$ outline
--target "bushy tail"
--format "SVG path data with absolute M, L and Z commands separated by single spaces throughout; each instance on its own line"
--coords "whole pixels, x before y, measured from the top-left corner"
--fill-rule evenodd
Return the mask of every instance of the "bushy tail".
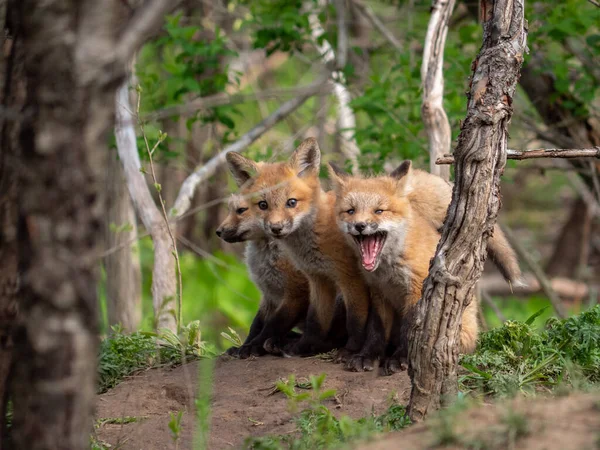
M 492 260 L 505 279 L 514 287 L 525 285 L 522 278 L 522 273 L 515 252 L 507 240 L 500 227 L 496 224 L 494 228 L 493 236 L 488 241 L 488 255 Z

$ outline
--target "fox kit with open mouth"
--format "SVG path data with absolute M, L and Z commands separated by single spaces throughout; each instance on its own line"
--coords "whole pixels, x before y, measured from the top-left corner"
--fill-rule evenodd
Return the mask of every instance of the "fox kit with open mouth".
M 365 347 L 348 363 L 351 370 L 372 370 L 376 359 L 383 359 L 386 349 L 393 351 L 393 355 L 385 361 L 384 370 L 390 373 L 400 370 L 407 351 L 407 342 L 405 334 L 398 331 L 403 320 L 420 298 L 423 282 L 428 273 L 430 260 L 434 255 L 440 236 L 438 228 L 443 221 L 449 201 L 442 207 L 440 197 L 428 192 L 424 200 L 421 190 L 428 177 L 435 177 L 422 171 L 412 171 L 411 161 L 405 161 L 388 176 L 365 178 L 349 176 L 332 165 L 330 172 L 336 194 L 336 212 L 339 226 L 359 256 L 364 276 L 371 290 L 373 312 L 370 316 Z M 476 341 L 478 328 L 476 303 L 473 299 L 463 313 L 461 332 L 461 352 L 473 351 Z
M 265 353 L 265 342 L 272 349 L 278 349 L 284 346 L 286 338 L 294 326 L 304 324 L 309 304 L 309 295 L 308 280 L 289 260 L 284 254 L 278 243 L 267 237 L 251 209 L 249 200 L 241 195 L 232 195 L 228 203 L 229 213 L 216 232 L 219 237 L 229 243 L 246 242 L 245 256 L 250 275 L 262 294 L 259 310 L 251 325 L 249 333 L 243 345 L 239 348 L 233 347 L 228 350 L 228 354 L 246 358 L 252 355 L 260 355 Z
M 239 176 L 251 178 L 252 183 L 241 191 L 245 194 L 251 195 L 254 211 L 260 218 L 265 233 L 279 244 L 297 267 L 308 276 L 310 288 L 310 306 L 305 331 L 300 341 L 289 350 L 294 354 L 307 355 L 329 350 L 345 340 L 345 330 L 348 334 L 346 344 L 339 354 L 340 359 L 357 352 L 362 348 L 369 308 L 369 292 L 361 271 L 357 255 L 349 245 L 344 235 L 337 226 L 334 208 L 335 194 L 323 192 L 319 179 L 320 151 L 315 138 L 308 138 L 295 150 L 289 162 L 284 163 L 260 164 L 234 153 L 228 154 L 228 162 L 231 170 Z M 340 331 L 334 323 L 336 294 L 340 290 L 346 308 L 346 324 Z

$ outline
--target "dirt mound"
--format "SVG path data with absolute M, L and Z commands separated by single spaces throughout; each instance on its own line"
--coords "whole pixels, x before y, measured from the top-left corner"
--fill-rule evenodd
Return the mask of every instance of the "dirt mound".
M 575 450 L 600 448 L 600 394 L 573 394 L 568 396 L 542 399 L 517 399 L 504 403 L 483 405 L 458 414 L 453 418 L 447 417 L 445 422 L 434 416 L 422 424 L 418 424 L 400 432 L 384 435 L 376 441 L 359 446 L 356 450 L 417 450 L 437 447 L 441 439 L 445 439 L 444 450 L 473 449 L 503 450 L 508 449 L 531 450 Z M 454 427 L 448 432 L 448 420 L 452 420 Z
M 363 417 L 374 411 L 379 414 L 388 409 L 390 397 L 395 396 L 398 403 L 407 403 L 410 392 L 410 382 L 406 372 L 389 377 L 379 377 L 372 373 L 352 373 L 344 371 L 340 365 L 317 359 L 267 357 L 249 360 L 216 360 L 213 376 L 209 449 L 239 448 L 247 436 L 290 433 L 295 429 L 285 396 L 280 393 L 270 395 L 277 380 L 295 374 L 297 378 L 327 373 L 323 389 L 336 389 L 337 395 L 328 406 L 339 416 L 346 415 L 356 418 Z M 158 450 L 175 448 L 168 426 L 171 414 L 184 410 L 179 445 L 179 449 L 192 449 L 195 438 L 196 410 L 194 403 L 199 387 L 207 389 L 206 360 L 171 369 L 153 369 L 131 378 L 110 391 L 98 397 L 96 417 L 98 425 L 97 438 L 121 450 Z

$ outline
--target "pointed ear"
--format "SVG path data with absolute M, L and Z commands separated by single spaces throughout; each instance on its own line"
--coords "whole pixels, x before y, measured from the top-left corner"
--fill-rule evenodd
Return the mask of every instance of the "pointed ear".
M 314 138 L 307 138 L 298 146 L 292 155 L 291 160 L 291 166 L 295 169 L 298 176 L 300 177 L 312 175 L 318 175 L 320 166 L 320 149 L 316 139 Z
M 229 169 L 235 180 L 239 188 L 258 172 L 258 165 L 253 161 L 243 156 L 236 152 L 230 152 L 226 154 L 226 158 Z
M 402 195 L 406 195 L 412 191 L 412 162 L 409 160 L 405 160 L 394 170 L 390 174 L 389 176 L 397 181 L 397 189 L 398 193 Z
M 334 190 L 338 191 L 339 189 L 343 187 L 345 183 L 345 179 L 348 174 L 336 164 L 331 161 L 328 165 L 328 169 L 329 177 L 332 183 Z

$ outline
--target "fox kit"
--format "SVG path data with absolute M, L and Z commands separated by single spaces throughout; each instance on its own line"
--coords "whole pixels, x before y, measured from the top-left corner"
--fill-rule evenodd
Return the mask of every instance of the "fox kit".
M 315 138 L 307 138 L 294 152 L 289 163 L 260 164 L 234 153 L 227 154 L 230 169 L 240 177 L 252 177 L 252 184 L 241 191 L 246 194 L 251 194 L 254 211 L 260 218 L 265 233 L 276 241 L 286 252 L 295 265 L 308 276 L 310 288 L 310 306 L 305 331 L 301 340 L 290 349 L 290 353 L 306 355 L 329 350 L 345 340 L 344 329 L 349 333 L 346 344 L 339 354 L 340 359 L 357 352 L 362 348 L 369 308 L 369 292 L 361 271 L 357 254 L 348 244 L 344 235 L 337 226 L 334 208 L 335 196 L 333 192 L 327 193 L 323 191 L 319 180 L 320 150 Z M 341 291 L 346 309 L 346 326 L 339 332 L 334 322 L 336 293 Z
M 420 298 L 423 282 L 428 274 L 430 261 L 434 255 L 440 236 L 436 222 L 443 222 L 438 217 L 446 212 L 435 195 L 435 191 L 428 191 L 426 196 L 433 199 L 423 198 L 423 183 L 419 184 L 415 181 L 427 181 L 426 173 L 412 170 L 410 161 L 406 161 L 389 176 L 370 178 L 351 177 L 341 173 L 334 165 L 330 171 L 337 197 L 336 210 L 339 226 L 360 258 L 365 278 L 371 290 L 373 309 L 369 321 L 367 342 L 359 354 L 354 356 L 349 363 L 350 370 L 372 370 L 374 359 L 382 358 L 388 345 L 395 351 L 394 355 L 386 361 L 388 373 L 397 371 L 406 355 L 407 347 L 406 337 L 398 332 L 400 324 Z M 461 332 L 461 352 L 471 352 L 474 348 L 477 336 L 477 304 L 472 300 L 463 313 Z
M 246 241 L 245 258 L 252 278 L 261 291 L 262 297 L 259 310 L 253 321 L 247 338 L 240 349 L 233 347 L 226 353 L 244 358 L 253 355 L 264 354 L 265 342 L 269 341 L 268 346 L 278 348 L 283 347 L 283 340 L 296 324 L 303 324 L 308 307 L 309 290 L 307 278 L 292 265 L 290 261 L 284 256 L 278 243 L 267 237 L 262 230 L 256 217 L 251 210 L 249 200 L 240 195 L 232 195 L 229 201 L 229 213 L 216 232 L 220 238 L 230 243 Z

